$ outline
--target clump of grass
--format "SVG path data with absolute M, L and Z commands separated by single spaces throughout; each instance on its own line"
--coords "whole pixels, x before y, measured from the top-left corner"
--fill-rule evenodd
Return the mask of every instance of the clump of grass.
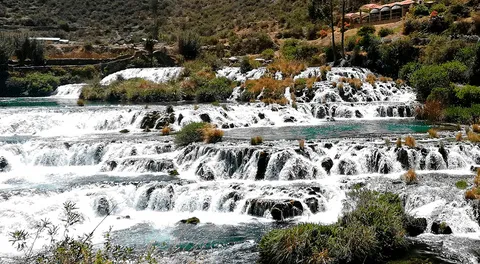
M 195 111 L 199 109 L 199 106 L 198 105 L 194 105 L 193 109 L 195 110 Z
M 123 134 L 131 132 L 127 129 L 121 129 L 123 130 L 118 131 Z
M 416 184 L 418 183 L 418 179 L 416 174 L 413 168 L 408 171 L 403 176 L 404 180 L 407 185 L 411 185 Z
M 455 137 L 456 139 L 456 141 L 462 141 L 463 139 L 463 134 L 460 132 L 458 132 Z
M 402 142 L 401 138 L 398 138 L 396 142 L 396 147 L 398 148 L 402 148 Z
M 388 78 L 383 76 L 381 76 L 380 78 L 379 76 L 379 81 L 384 83 L 388 82 Z
M 255 136 L 257 137 L 252 137 L 250 142 L 252 146 L 253 145 L 259 145 L 263 143 L 263 138 L 260 136 Z
M 466 191 L 465 194 L 465 199 L 468 200 L 474 200 L 479 199 L 478 190 L 478 188 L 473 188 L 471 189 Z
M 466 189 L 468 185 L 466 181 L 464 180 L 459 180 L 461 181 L 457 181 L 455 185 L 458 189 L 464 190 Z
M 479 134 L 476 133 L 471 131 L 468 131 L 467 135 L 467 139 L 471 142 L 476 143 L 476 142 L 480 142 L 480 138 Z
M 480 168 L 479 170 L 478 168 L 477 173 L 474 179 L 474 184 L 476 187 L 480 187 Z
M 85 101 L 82 99 L 78 99 L 77 102 L 77 106 L 79 106 L 83 107 L 85 105 Z
M 302 139 L 300 140 L 299 141 L 299 146 L 300 150 L 305 150 L 305 141 L 306 140 Z
M 221 104 L 217 101 L 215 101 L 211 103 L 213 106 L 219 107 L 220 105 Z
M 406 145 L 411 148 L 417 147 L 416 146 L 416 142 L 415 138 L 414 138 L 411 136 L 407 136 L 405 139 L 405 145 Z
M 371 84 L 372 85 L 374 85 L 377 80 L 378 79 L 374 76 L 376 75 L 371 74 L 368 74 L 365 81 Z
M 171 131 L 171 128 L 168 126 L 164 126 L 166 127 L 163 127 L 161 131 L 162 135 L 167 136 L 165 135 L 170 135 Z
M 222 141 L 222 139 L 224 135 L 224 131 L 220 129 L 218 129 L 214 126 L 210 124 L 207 124 L 202 130 L 202 137 L 204 142 L 207 143 L 216 143 Z
M 337 84 L 337 88 L 340 90 L 343 90 L 344 86 L 343 82 L 341 82 Z
M 480 133 L 480 125 L 479 124 L 476 124 L 472 125 L 472 128 L 473 132 L 478 133 Z
M 351 78 L 347 80 L 350 86 L 353 87 L 358 90 L 361 89 L 363 84 L 361 80 L 357 78 Z
M 434 138 L 438 138 L 439 136 L 438 137 L 438 132 L 437 130 L 432 128 L 433 129 L 429 129 L 428 131 L 429 137 Z
M 337 83 L 336 82 L 332 82 L 331 84 L 333 88 L 334 86 L 334 88 L 337 87 Z

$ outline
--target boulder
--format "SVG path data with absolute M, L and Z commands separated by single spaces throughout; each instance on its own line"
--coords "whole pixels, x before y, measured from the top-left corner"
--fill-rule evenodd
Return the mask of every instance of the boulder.
M 191 217 L 191 218 L 180 220 L 180 223 L 187 224 L 196 225 L 200 223 L 200 222 L 199 218 L 195 217 Z
M 431 232 L 435 234 L 451 234 L 453 233 L 451 228 L 444 222 L 438 223 L 440 222 L 433 222 L 433 223 L 431 227 Z
M 2 156 L 0 156 L 0 172 L 5 172 L 9 170 L 9 166 L 10 167 L 8 162 L 6 158 Z
M 292 123 L 296 122 L 296 121 L 295 117 L 291 116 L 285 116 L 283 119 L 285 123 Z
M 170 124 L 173 124 L 175 121 L 175 114 L 173 113 L 169 114 L 167 114 L 160 116 L 157 120 L 155 125 L 155 129 L 161 129 Z
M 403 169 L 410 169 L 410 164 L 409 160 L 408 151 L 402 148 L 397 151 L 397 161 L 401 163 Z
M 427 228 L 427 222 L 426 218 L 416 218 L 409 216 L 408 216 L 405 221 L 404 223 L 404 227 L 408 235 L 414 237 L 424 233 Z
M 329 157 L 326 157 L 322 160 L 321 165 L 325 170 L 329 175 L 330 173 L 330 171 L 334 164 L 333 160 Z
M 267 216 L 266 214 L 269 212 L 273 219 L 278 221 L 282 221 L 289 218 L 303 214 L 303 207 L 300 201 L 294 200 L 286 200 L 264 199 L 249 199 L 246 203 L 247 209 L 247 214 L 254 216 L 263 217 Z
M 215 175 L 213 171 L 209 166 L 204 163 L 201 163 L 198 167 L 196 171 L 196 175 L 199 176 L 202 180 L 207 181 L 212 181 L 215 179 Z
M 100 197 L 95 200 L 95 208 L 97 215 L 102 216 L 106 216 L 110 214 L 111 212 L 111 211 L 108 199 L 104 196 Z
M 203 114 L 201 114 L 200 117 L 203 122 L 210 123 L 211 121 L 211 119 L 209 115 L 205 113 Z
M 160 114 L 158 111 L 154 111 L 146 114 L 143 118 L 140 124 L 140 128 L 143 129 L 149 128 L 151 129 L 155 127 L 156 121 L 160 118 Z
M 363 114 L 358 110 L 355 110 L 355 116 L 358 118 L 363 118 Z
M 313 197 L 309 197 L 304 200 L 304 202 L 309 208 L 312 213 L 315 214 L 318 212 L 319 212 L 319 203 L 317 198 Z
M 265 114 L 264 113 L 260 113 L 259 112 L 258 117 L 263 120 L 264 118 L 265 120 Z
M 319 106 L 315 114 L 315 117 L 318 119 L 323 119 L 325 118 L 327 114 L 326 110 L 324 106 Z
M 181 114 L 179 114 L 177 121 L 178 125 L 181 125 L 181 121 L 183 120 L 184 116 Z
M 345 159 L 340 161 L 338 167 L 340 176 L 341 175 L 354 175 L 358 173 L 356 165 L 354 161 L 347 159 Z

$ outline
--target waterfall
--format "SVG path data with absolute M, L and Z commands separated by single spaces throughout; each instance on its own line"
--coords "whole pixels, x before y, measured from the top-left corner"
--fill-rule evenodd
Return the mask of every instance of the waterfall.
M 164 83 L 177 78 L 182 74 L 183 68 L 181 67 L 164 67 L 162 68 L 135 68 L 123 70 L 109 75 L 102 79 L 100 83 L 102 85 L 108 85 L 120 79 L 125 80 L 137 78 L 141 78 L 147 80 L 157 83 Z
M 81 93 L 82 88 L 87 85 L 83 83 L 81 84 L 72 84 L 59 86 L 56 91 L 52 97 L 58 98 L 73 99 L 78 99 Z

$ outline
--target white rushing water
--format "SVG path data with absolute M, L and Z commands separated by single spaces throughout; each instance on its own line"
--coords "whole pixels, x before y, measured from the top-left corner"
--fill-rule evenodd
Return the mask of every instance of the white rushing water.
M 56 98 L 74 99 L 78 99 L 81 93 L 82 89 L 82 88 L 86 86 L 86 84 L 82 83 L 80 84 L 72 84 L 59 86 L 55 92 L 52 96 Z
M 166 67 L 162 68 L 135 68 L 123 70 L 109 75 L 102 79 L 100 83 L 102 85 L 108 85 L 117 80 L 121 79 L 126 80 L 135 78 L 139 78 L 151 81 L 157 83 L 164 83 L 177 78 L 182 74 L 183 68 L 181 67 Z
M 171 114 L 165 106 L 16 107 L 5 108 L 0 116 L 0 241 L 0 257 L 15 255 L 15 250 L 8 241 L 8 233 L 19 228 L 35 233 L 35 222 L 47 218 L 59 225 L 63 202 L 75 202 L 84 220 L 71 231 L 75 236 L 91 232 L 107 212 L 111 212 L 94 235 L 94 243 L 100 243 L 104 232 L 110 227 L 125 241 L 139 235 L 141 243 L 162 242 L 173 243 L 181 239 L 176 232 L 180 220 L 195 216 L 201 220 L 201 227 L 219 226 L 224 229 L 233 226 L 247 229 L 257 225 L 266 226 L 273 222 L 272 208 L 281 208 L 284 216 L 298 222 L 334 223 L 343 212 L 349 190 L 357 183 L 379 191 L 391 191 L 399 194 L 411 216 L 426 217 L 429 229 L 434 221 L 444 221 L 452 227 L 453 235 L 442 237 L 446 244 L 461 238 L 480 239 L 480 229 L 472 207 L 464 198 L 464 191 L 455 188 L 455 182 L 462 179 L 472 182 L 471 166 L 480 164 L 480 147 L 466 142 L 445 142 L 417 137 L 417 147 L 397 147 L 393 143 L 398 133 L 415 134 L 415 123 L 411 121 L 414 112 L 413 91 L 408 87 L 397 87 L 391 82 L 363 83 L 361 92 L 346 84 L 342 94 L 330 83 L 343 77 L 364 79 L 370 73 L 362 69 L 334 68 L 328 73 L 327 81 L 317 82 L 314 94 L 297 96 L 297 107 L 257 103 L 241 104 L 230 102 L 221 106 L 203 105 L 175 105 Z M 171 136 L 160 136 L 160 129 L 167 125 L 177 131 L 190 122 L 210 121 L 226 131 L 225 142 L 214 144 L 197 143 L 183 148 L 176 147 Z M 242 75 L 237 68 L 225 68 L 219 75 L 238 81 L 262 77 L 266 72 L 262 69 Z M 417 171 L 420 184 L 406 186 L 401 177 L 409 167 Z M 264 134 L 270 140 L 259 146 L 252 146 L 247 142 L 250 137 Z M 57 91 L 57 96 L 74 96 L 80 87 L 66 86 Z M 180 73 L 180 69 L 164 70 L 155 79 L 161 81 Z M 154 74 L 150 70 L 122 73 L 123 78 L 132 78 Z M 319 68 L 309 68 L 297 77 L 304 78 L 318 76 Z M 296 140 L 290 141 L 281 139 L 299 139 L 309 137 L 302 150 Z M 35 248 L 40 248 L 47 238 L 41 237 Z M 419 239 L 432 239 L 433 235 L 424 233 Z M 121 129 L 128 129 L 130 133 L 120 134 Z M 151 238 L 146 230 L 158 234 Z M 148 127 L 152 132 L 141 132 Z

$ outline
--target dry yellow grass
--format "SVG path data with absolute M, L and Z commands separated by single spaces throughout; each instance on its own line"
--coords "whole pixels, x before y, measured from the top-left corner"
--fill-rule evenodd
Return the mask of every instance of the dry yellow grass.
M 458 132 L 455 137 L 456 139 L 456 141 L 462 141 L 463 139 L 463 134 L 460 132 Z
M 396 142 L 396 144 L 397 148 L 401 148 L 402 147 L 402 143 L 401 138 L 398 138 Z
M 283 60 L 278 60 L 268 66 L 267 65 L 267 70 L 273 74 L 274 74 L 279 71 L 283 73 L 284 75 L 288 77 L 292 77 L 299 74 L 301 72 L 306 69 L 306 64 L 302 62 L 294 61 L 289 61 L 285 60 L 281 59 Z
M 466 191 L 465 194 L 465 199 L 469 200 L 473 200 L 478 199 L 477 190 L 477 188 L 473 188 L 471 189 Z
M 305 148 L 305 141 L 306 140 L 303 139 L 299 140 L 299 148 L 302 150 L 306 149 Z
M 169 135 L 171 132 L 171 128 L 168 126 L 164 126 L 166 127 L 163 127 L 161 131 L 162 133 L 162 135 Z
M 474 184 L 476 187 L 480 187 L 480 169 L 478 169 L 477 172 L 477 174 L 474 179 Z
M 480 125 L 476 124 L 472 125 L 472 128 L 473 132 L 478 133 L 480 133 Z
M 429 129 L 428 131 L 429 137 L 433 138 L 437 138 L 439 137 L 438 135 L 438 131 L 434 129 Z
M 361 89 L 363 84 L 363 83 L 360 79 L 356 78 L 349 78 L 347 81 L 351 87 L 353 87 L 357 89 Z
M 480 142 L 480 138 L 479 134 L 476 133 L 471 131 L 468 131 L 467 135 L 467 139 L 472 142 Z
M 255 136 L 257 137 L 252 137 L 250 143 L 251 141 L 251 145 L 258 145 L 263 143 L 263 138 L 260 136 Z
M 209 124 L 210 125 L 206 125 L 202 130 L 203 139 L 205 143 L 213 143 L 220 142 L 222 139 L 224 135 L 224 131 L 220 129 L 218 129 L 214 126 Z
M 377 80 L 378 79 L 374 76 L 376 75 L 370 74 L 368 74 L 366 78 L 366 82 L 370 83 L 371 85 L 375 85 L 374 84 Z
M 405 139 L 405 145 L 406 145 L 412 148 L 416 147 L 416 140 L 411 136 L 407 136 Z
M 414 170 L 415 169 L 411 169 L 405 173 L 404 176 L 403 176 L 406 183 L 408 185 L 416 184 L 418 181 L 417 175 L 416 174 Z
M 341 82 L 337 84 L 337 88 L 340 90 L 343 90 L 344 86 L 343 82 Z

